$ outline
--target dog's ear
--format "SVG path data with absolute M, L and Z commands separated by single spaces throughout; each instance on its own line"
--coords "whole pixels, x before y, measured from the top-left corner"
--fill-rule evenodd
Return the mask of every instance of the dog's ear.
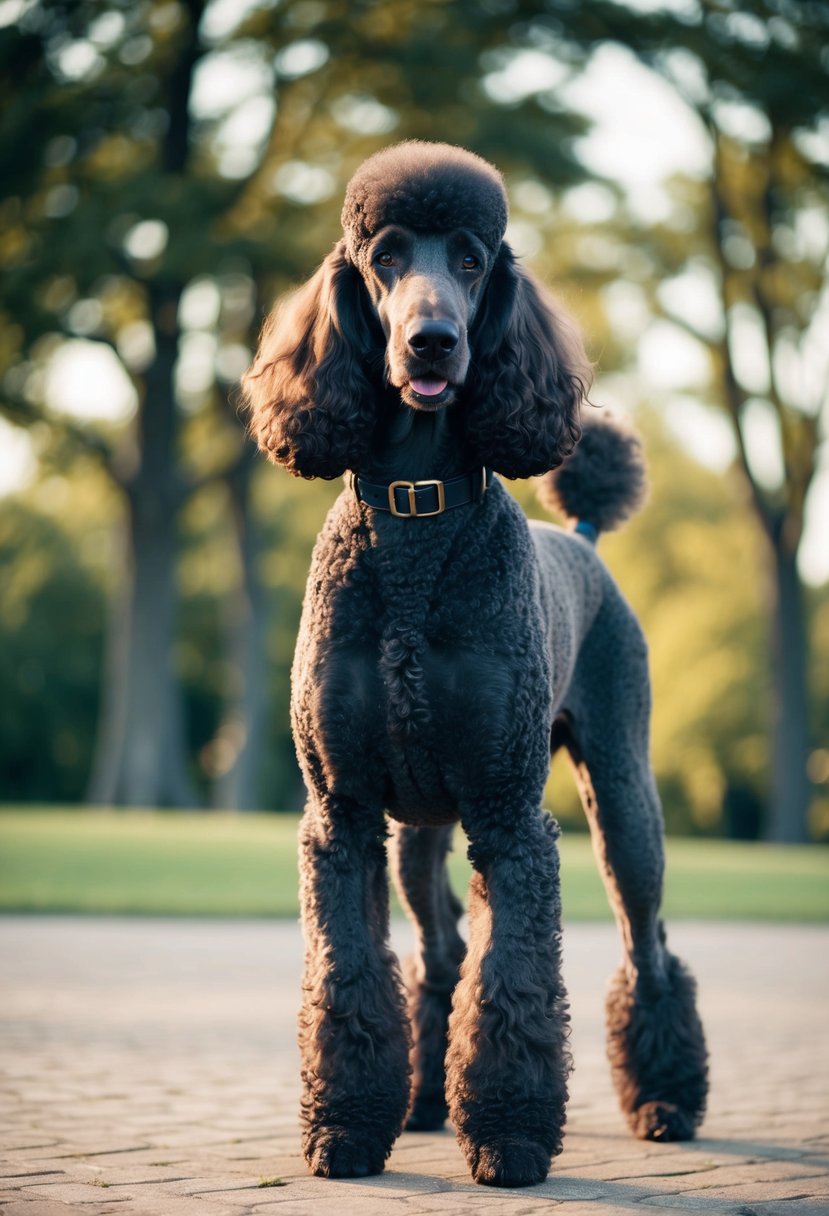
M 376 324 L 370 310 L 360 273 L 345 256 L 342 242 L 329 254 L 309 282 L 277 304 L 264 325 L 256 358 L 242 380 L 243 397 L 250 414 L 249 427 L 262 452 L 296 476 L 334 478 L 359 467 L 371 444 L 375 417 L 373 392 L 364 366 Z
M 465 420 L 466 448 L 474 459 L 513 479 L 539 475 L 557 466 L 573 449 L 580 435 L 579 413 L 591 382 L 591 369 L 577 329 L 544 287 L 527 272 L 519 267 L 509 246 L 502 242 L 471 336 L 472 354 Z

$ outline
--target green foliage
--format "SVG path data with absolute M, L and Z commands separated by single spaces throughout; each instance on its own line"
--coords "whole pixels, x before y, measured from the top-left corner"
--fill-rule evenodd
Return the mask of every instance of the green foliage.
M 31 809 L 0 811 L 0 910 L 18 911 L 170 915 L 295 917 L 297 913 L 296 817 L 286 815 L 170 814 L 136 811 L 114 813 Z M 714 841 L 673 840 L 669 841 L 665 909 L 673 917 L 806 921 L 829 921 L 829 855 L 821 848 L 785 848 Z M 586 836 L 565 834 L 561 842 L 564 920 L 610 919 L 610 913 L 589 842 Z M 460 831 L 450 863 L 454 890 L 464 894 L 470 872 Z
M 100 484 L 95 488 L 56 475 L 41 485 L 37 505 L 24 499 L 5 503 L 0 518 L 0 687 L 0 788 L 5 799 L 81 798 L 94 742 L 105 609 L 104 570 L 108 538 L 105 516 L 101 516 Z
M 829 111 L 829 60 L 826 55 L 829 8 L 812 0 L 708 0 L 644 12 L 606 0 L 598 0 L 592 10 L 607 34 L 621 42 L 667 80 L 697 118 L 710 148 L 711 168 L 702 180 L 677 182 L 678 207 L 663 225 L 641 227 L 641 242 L 668 276 L 667 282 L 652 273 L 643 287 L 654 307 L 706 352 L 710 365 L 709 400 L 727 413 L 749 502 L 765 546 L 771 678 L 768 698 L 772 768 L 767 834 L 777 840 L 806 840 L 815 814 L 809 746 L 812 709 L 809 692 L 809 640 L 797 560 L 804 529 L 805 506 L 825 439 L 829 392 L 823 355 L 829 245 L 829 157 L 825 138 Z M 688 279 L 707 284 L 709 303 L 704 315 L 694 309 Z M 746 790 L 738 790 L 736 800 L 744 803 Z
M 823 841 L 829 841 L 829 585 L 814 591 L 810 597 L 813 655 L 813 661 L 810 673 L 816 709 L 814 735 L 817 745 L 810 756 L 809 774 L 815 788 L 811 825 L 814 838 Z

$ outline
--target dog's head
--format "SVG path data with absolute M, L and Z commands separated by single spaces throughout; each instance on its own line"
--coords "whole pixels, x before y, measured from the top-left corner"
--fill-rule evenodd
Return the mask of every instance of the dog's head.
M 410 141 L 379 152 L 362 165 L 347 187 L 342 217 L 347 256 L 359 270 L 385 334 L 387 377 L 410 408 L 434 410 L 452 403 L 466 380 L 470 359 L 469 332 L 503 239 L 509 211 L 501 174 L 480 157 L 453 146 Z
M 362 165 L 347 187 L 342 217 L 344 236 L 307 285 L 275 309 L 265 326 L 256 361 L 243 381 L 257 440 L 270 457 L 302 476 L 335 477 L 348 468 L 359 471 L 371 449 L 379 400 L 391 393 L 407 408 L 427 412 L 449 407 L 461 412 L 460 433 L 466 462 L 485 464 L 511 477 L 524 477 L 553 468 L 571 451 L 579 433 L 578 410 L 589 384 L 589 366 L 576 331 L 543 289 L 516 261 L 504 238 L 509 205 L 500 173 L 480 157 L 449 145 L 410 141 L 379 152 Z

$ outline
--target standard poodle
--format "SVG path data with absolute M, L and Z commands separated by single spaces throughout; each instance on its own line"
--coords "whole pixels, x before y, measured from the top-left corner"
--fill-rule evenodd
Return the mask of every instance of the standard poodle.
M 621 523 L 640 503 L 644 480 L 638 439 L 614 423 L 581 417 L 591 372 L 578 334 L 546 290 L 518 263 L 504 238 L 508 209 L 502 176 L 480 157 L 450 145 L 411 141 L 383 150 L 362 164 L 346 189 L 342 237 L 308 283 L 274 309 L 243 385 L 254 435 L 269 458 L 302 478 L 347 476 L 314 550 L 292 676 L 292 726 L 309 797 L 300 833 L 301 899 L 306 955 L 300 1024 L 303 1149 L 314 1174 L 343 1178 L 380 1172 L 401 1129 L 439 1128 L 448 1113 L 477 1182 L 515 1187 L 541 1182 L 562 1145 L 568 1073 L 568 1005 L 561 975 L 557 824 L 540 806 L 552 751 L 563 745 L 572 759 L 602 873 L 621 933 L 623 957 L 607 1001 L 608 1051 L 622 1108 L 635 1135 L 660 1141 L 690 1138 L 703 1117 L 707 1088 L 706 1050 L 691 976 L 668 950 L 659 911 L 663 873 L 663 820 L 648 757 L 650 695 L 645 642 L 635 618 L 594 549 L 597 534 Z M 418 945 L 403 980 L 388 941 L 387 839 L 390 820 L 392 865 L 402 902 L 414 920 Z M 515 479 L 548 473 L 546 486 L 571 526 L 529 523 L 497 475 Z M 462 909 L 448 882 L 445 861 L 458 821 L 469 840 L 469 945 L 456 928 Z

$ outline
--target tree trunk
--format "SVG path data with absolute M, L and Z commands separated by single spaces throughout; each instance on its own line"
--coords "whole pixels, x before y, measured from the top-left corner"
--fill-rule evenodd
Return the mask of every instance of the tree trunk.
M 111 805 L 114 799 L 126 726 L 125 719 L 127 704 L 125 693 L 130 641 L 130 606 L 131 598 L 130 573 L 126 568 L 118 572 L 108 611 L 101 676 L 100 701 L 97 713 L 96 732 L 91 771 L 85 797 L 86 802 L 98 805 Z M 131 550 L 131 529 L 126 521 L 118 530 L 118 551 L 127 556 Z
M 809 809 L 811 790 L 807 771 L 809 730 L 808 696 L 806 667 L 808 648 L 802 588 L 796 565 L 796 552 L 792 552 L 781 535 L 772 540 L 773 603 L 772 607 L 773 753 L 772 797 L 767 835 L 773 841 L 793 843 L 809 840 Z
M 261 546 L 259 532 L 250 504 L 251 478 L 258 459 L 253 445 L 246 441 L 241 461 L 228 480 L 239 555 L 240 577 L 236 592 L 228 606 L 227 625 L 227 649 L 237 679 L 236 694 L 218 731 L 228 754 L 227 768 L 218 772 L 214 798 L 215 805 L 240 810 L 255 810 L 262 806 L 260 787 L 267 704 L 267 681 L 266 642 L 268 621 L 266 595 L 257 569 Z
M 97 750 L 89 792 L 90 801 L 115 805 L 164 806 L 193 806 L 198 802 L 187 772 L 185 735 L 181 703 L 174 666 L 176 527 L 181 494 L 177 473 L 175 447 L 177 423 L 173 376 L 178 346 L 177 313 L 179 293 L 177 288 L 151 290 L 157 354 L 147 374 L 145 397 L 138 416 L 140 467 L 128 490 L 128 538 L 126 594 L 112 605 L 117 616 L 110 632 Z

